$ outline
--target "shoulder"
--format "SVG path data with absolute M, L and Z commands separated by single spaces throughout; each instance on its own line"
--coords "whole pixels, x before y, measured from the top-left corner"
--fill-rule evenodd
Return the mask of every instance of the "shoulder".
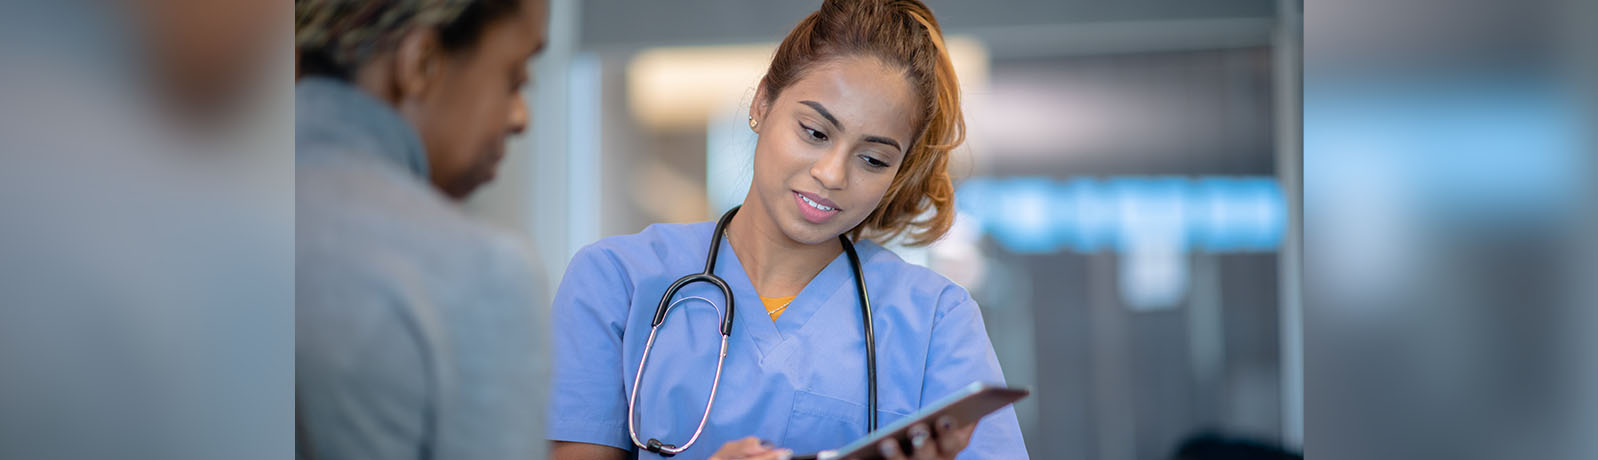
M 653 224 L 638 233 L 607 237 L 581 248 L 573 258 L 572 267 L 596 268 L 600 266 L 607 266 L 624 273 L 665 269 L 672 261 L 696 258 L 700 259 L 709 247 L 709 241 L 714 225 L 711 221 L 687 224 Z
M 903 289 L 902 294 L 920 303 L 937 305 L 937 315 L 941 316 L 950 310 L 972 302 L 972 298 L 967 289 L 930 268 L 908 262 L 892 251 L 872 241 L 862 241 L 854 244 L 861 259 L 862 269 L 866 274 L 871 289 L 876 290 L 878 286 L 894 289 Z
M 448 292 L 448 287 L 490 286 L 530 294 L 537 275 L 531 263 L 531 249 L 522 238 L 468 216 L 461 208 L 418 179 L 376 165 L 330 165 L 318 168 L 300 168 L 297 173 L 296 218 L 299 270 L 324 271 L 323 275 L 338 277 L 365 277 L 377 285 L 392 283 L 411 287 L 404 290 L 419 294 L 414 288 L 427 287 L 434 293 Z M 317 267 L 317 262 L 339 267 Z

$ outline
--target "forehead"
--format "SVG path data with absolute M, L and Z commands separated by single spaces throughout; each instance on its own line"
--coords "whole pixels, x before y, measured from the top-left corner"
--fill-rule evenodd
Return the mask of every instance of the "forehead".
M 544 38 L 547 27 L 547 20 L 549 5 L 547 0 L 521 0 L 517 18 L 520 27 L 529 37 L 541 42 Z
M 499 18 L 490 23 L 484 33 L 483 45 L 521 54 L 529 54 L 534 50 L 541 47 L 546 38 L 548 7 L 545 0 L 522 0 L 517 10 L 510 16 Z
M 876 58 L 857 56 L 831 60 L 815 65 L 781 93 L 778 104 L 795 104 L 807 100 L 821 103 L 834 115 L 850 135 L 877 135 L 890 136 L 906 144 L 913 128 L 911 122 L 918 114 L 919 107 L 909 81 L 901 70 L 886 65 Z

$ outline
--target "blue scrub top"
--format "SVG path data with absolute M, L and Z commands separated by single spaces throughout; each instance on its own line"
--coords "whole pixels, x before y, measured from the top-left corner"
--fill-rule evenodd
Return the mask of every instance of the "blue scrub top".
M 787 310 L 774 322 L 767 314 L 732 247 L 723 239 L 715 273 L 725 279 L 734 293 L 735 321 L 711 416 L 696 444 L 675 458 L 696 459 L 710 457 L 723 443 L 753 435 L 802 454 L 840 447 L 866 435 L 866 367 L 861 315 L 848 257 L 841 253 L 795 297 Z M 704 222 L 693 224 L 656 224 L 637 234 L 606 238 L 579 251 L 569 265 L 553 304 L 554 380 L 549 406 L 548 435 L 551 440 L 603 444 L 633 451 L 643 458 L 658 458 L 655 454 L 635 449 L 628 434 L 628 399 L 660 297 L 677 278 L 703 270 L 714 224 Z M 908 263 L 873 242 L 856 243 L 872 302 L 877 344 L 879 426 L 885 426 L 975 381 L 1004 383 L 1000 366 L 985 330 L 979 307 L 965 289 L 929 269 Z M 668 444 L 684 445 L 697 427 L 709 396 L 720 344 L 721 291 L 708 283 L 695 283 L 681 290 L 673 301 L 699 295 L 712 302 L 690 299 L 677 304 L 660 328 L 637 393 L 638 439 L 657 438 Z M 1027 459 L 1015 412 L 1009 407 L 983 418 L 961 458 Z

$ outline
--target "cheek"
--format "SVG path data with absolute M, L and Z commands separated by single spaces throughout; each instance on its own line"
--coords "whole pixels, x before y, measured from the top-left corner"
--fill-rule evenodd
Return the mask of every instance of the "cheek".
M 757 149 L 754 161 L 754 176 L 762 182 L 762 186 L 781 188 L 788 188 L 786 182 L 796 175 L 804 172 L 807 164 L 803 159 L 802 150 L 803 146 L 795 145 L 795 140 L 784 137 L 775 133 L 761 135 L 757 143 Z
M 450 92 L 449 100 L 441 102 L 449 105 L 450 119 L 444 122 L 449 124 L 454 136 L 469 145 L 465 146 L 475 150 L 481 150 L 492 147 L 491 143 L 503 141 L 501 135 L 505 132 L 510 109 L 510 98 L 506 91 L 500 91 L 484 82 L 464 82 Z
M 491 111 L 506 109 L 505 103 L 500 96 L 507 94 L 509 83 L 483 68 L 483 64 L 473 61 L 461 63 L 459 68 L 448 73 L 441 81 L 439 94 L 446 99 L 443 103 L 451 105 L 455 116 L 475 119 L 480 118 Z
M 503 129 L 509 114 L 509 100 L 504 91 L 497 91 L 491 88 L 479 86 L 467 88 L 468 94 L 463 94 L 460 100 L 462 116 L 460 128 L 478 133 L 491 132 L 496 129 Z
M 422 129 L 426 138 L 426 146 L 429 150 L 430 168 L 434 170 L 436 175 L 453 177 L 461 174 L 472 167 L 485 152 L 488 139 L 484 134 L 482 123 L 474 119 L 472 113 L 477 110 L 470 106 L 470 101 L 465 99 L 437 100 L 428 116 L 427 126 Z
M 860 203 L 854 208 L 864 215 L 868 215 L 887 198 L 886 194 L 895 175 L 891 173 L 873 174 L 861 172 L 862 178 L 851 188 L 855 188 L 855 198 Z

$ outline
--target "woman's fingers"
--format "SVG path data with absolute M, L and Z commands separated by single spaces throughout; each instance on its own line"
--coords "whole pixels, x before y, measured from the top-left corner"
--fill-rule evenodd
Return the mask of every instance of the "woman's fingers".
M 936 421 L 933 428 L 925 424 L 914 425 L 905 432 L 909 443 L 909 452 L 905 451 L 896 439 L 887 439 L 880 442 L 877 446 L 883 458 L 891 460 L 909 459 L 922 460 L 952 459 L 968 445 L 970 438 L 974 432 L 976 424 L 957 426 L 952 417 L 944 416 Z
M 932 431 L 926 424 L 915 424 L 906 432 L 910 441 L 912 458 L 919 460 L 935 460 L 939 458 L 939 444 L 934 438 Z
M 791 451 L 774 449 L 772 443 L 751 436 L 724 444 L 710 459 L 715 460 L 762 460 L 786 458 L 791 455 Z M 786 456 L 781 454 L 787 452 Z
M 889 438 L 878 443 L 879 450 L 883 458 L 889 460 L 899 460 L 907 458 L 896 439 Z
M 945 416 L 936 421 L 938 450 L 943 458 L 953 458 L 968 445 L 970 438 L 976 427 L 976 422 L 963 426 L 956 426 L 952 417 Z
M 914 425 L 905 432 L 909 442 L 909 452 L 905 451 L 897 439 L 885 439 L 877 445 L 882 457 L 891 460 L 925 460 L 952 459 L 967 446 L 976 427 L 975 423 L 958 427 L 952 417 L 945 416 L 940 418 L 934 423 L 935 428 L 930 428 L 925 424 Z
M 745 460 L 790 460 L 793 454 L 791 449 L 774 449 L 762 454 L 746 458 Z

